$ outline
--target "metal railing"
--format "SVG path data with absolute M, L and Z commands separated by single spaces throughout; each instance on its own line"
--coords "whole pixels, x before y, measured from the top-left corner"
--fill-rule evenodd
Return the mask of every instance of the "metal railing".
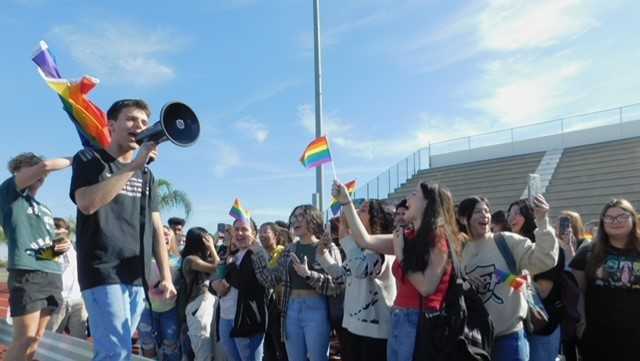
M 430 168 L 432 156 L 496 145 L 513 143 L 531 139 L 609 125 L 620 124 L 630 121 L 640 119 L 640 102 L 630 105 L 560 118 L 553 120 L 468 136 L 430 143 L 426 146 L 419 149 L 390 167 L 373 179 L 357 188 L 355 198 L 372 198 L 385 199 L 420 171 Z

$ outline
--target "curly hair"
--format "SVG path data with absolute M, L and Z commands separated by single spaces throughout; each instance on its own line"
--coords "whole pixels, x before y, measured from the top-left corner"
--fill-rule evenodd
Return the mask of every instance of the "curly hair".
M 371 228 L 370 233 L 373 234 L 390 234 L 393 230 L 394 222 L 393 218 L 393 214 L 389 212 L 384 202 L 376 199 L 371 199 L 367 201 L 368 205 L 369 224 Z
M 311 205 L 307 204 L 303 205 L 300 205 L 294 208 L 290 215 L 288 219 L 290 225 L 294 223 L 294 216 L 296 212 L 300 209 L 303 213 L 303 217 L 306 223 L 308 231 L 317 238 L 321 238 L 324 232 L 323 225 L 323 218 L 322 214 L 318 209 Z
M 43 158 L 31 152 L 26 152 L 17 155 L 8 162 L 8 169 L 11 174 L 15 174 L 21 169 L 25 167 L 30 167 L 38 164 L 43 161 Z
M 416 231 L 415 239 L 405 240 L 403 251 L 403 260 L 402 264 L 404 272 L 423 272 L 429 265 L 429 260 L 431 251 L 440 237 L 448 237 L 447 229 L 454 239 L 449 240 L 454 246 L 453 252 L 460 253 L 460 237 L 456 221 L 453 203 L 453 198 L 449 190 L 443 186 L 421 182 L 420 187 L 422 195 L 426 201 L 426 207 L 422 216 L 422 220 L 419 227 Z

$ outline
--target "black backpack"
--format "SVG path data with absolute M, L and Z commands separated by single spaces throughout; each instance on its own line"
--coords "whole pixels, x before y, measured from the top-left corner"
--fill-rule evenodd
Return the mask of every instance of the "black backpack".
M 435 315 L 422 310 L 417 331 L 413 361 L 449 360 L 462 361 L 490 361 L 493 346 L 494 326 L 489 314 L 482 300 L 468 282 L 462 272 L 462 267 L 448 237 L 447 238 L 449 253 L 452 263 L 452 272 L 443 310 Z M 422 309 L 423 298 L 421 297 L 420 304 Z

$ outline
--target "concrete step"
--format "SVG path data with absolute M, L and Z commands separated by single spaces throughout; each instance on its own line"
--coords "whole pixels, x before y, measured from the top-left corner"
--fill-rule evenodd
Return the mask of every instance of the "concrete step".
M 587 174 L 573 175 L 569 174 L 565 175 L 554 175 L 551 181 L 551 185 L 558 184 L 564 184 L 577 182 L 581 182 L 598 181 L 603 180 L 612 179 L 611 173 L 596 173 L 592 174 Z M 622 178 L 633 177 L 638 178 L 640 175 L 640 166 L 636 169 L 626 169 L 615 172 L 616 178 Z
M 547 193 L 555 193 L 581 190 L 585 189 L 602 188 L 623 186 L 637 184 L 638 180 L 637 174 L 629 177 L 618 177 L 612 178 L 610 174 L 599 180 L 595 180 L 586 177 L 572 181 L 568 179 L 564 182 L 557 182 L 550 185 L 547 189 Z M 584 181 L 580 180 L 584 179 Z
M 633 163 L 629 163 L 623 166 L 624 165 L 615 164 L 610 166 L 607 164 L 595 164 L 591 166 L 585 166 L 580 168 L 570 167 L 571 168 L 563 167 L 558 168 L 555 176 L 560 178 L 581 176 L 585 176 L 600 174 L 606 174 L 613 175 L 618 173 L 616 172 L 631 170 L 637 171 L 640 170 L 640 164 L 635 164 Z
M 540 162 L 538 161 L 543 158 L 544 152 L 538 152 L 525 155 L 521 155 L 488 160 L 464 163 L 440 167 L 422 170 L 418 173 L 433 171 L 431 170 L 453 171 L 458 169 L 471 170 L 478 168 L 484 168 L 489 167 L 496 164 L 509 165 L 518 164 L 524 161 L 532 160 Z
M 536 168 L 540 162 L 541 157 L 533 159 L 534 158 L 520 160 L 515 162 L 495 163 L 485 165 L 480 167 L 476 166 L 460 167 L 456 169 L 434 168 L 434 169 L 423 170 L 417 173 L 418 176 L 425 176 L 431 174 L 463 175 L 479 173 L 484 173 L 489 170 L 511 169 L 515 167 L 531 167 Z
M 458 174 L 441 173 L 417 176 L 404 183 L 402 186 L 414 187 L 421 181 L 433 182 L 443 184 L 460 184 L 472 182 L 487 182 L 491 179 L 512 179 L 521 177 L 526 180 L 528 175 L 529 174 L 535 172 L 535 165 L 531 164 L 510 168 L 486 169 L 482 171 Z
M 575 147 L 566 148 L 564 153 L 571 155 L 575 153 L 581 153 L 585 154 L 594 153 L 611 150 L 620 149 L 632 148 L 640 144 L 640 137 L 635 137 L 622 140 L 617 140 L 613 141 L 581 146 Z

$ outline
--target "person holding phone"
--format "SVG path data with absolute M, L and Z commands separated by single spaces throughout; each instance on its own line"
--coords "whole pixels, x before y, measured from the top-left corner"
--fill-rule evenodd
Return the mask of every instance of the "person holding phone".
M 497 243 L 501 236 L 515 259 L 518 277 L 523 270 L 527 270 L 533 275 L 549 270 L 557 264 L 558 256 L 558 242 L 548 220 L 549 206 L 543 196 L 539 195 L 534 198 L 533 214 L 538 227 L 534 231 L 536 238 L 536 243 L 518 234 L 507 232 L 494 234 L 490 231 L 491 217 L 491 210 L 489 202 L 486 198 L 478 196 L 469 197 L 461 201 L 458 208 L 458 217 L 464 225 L 469 239 L 462 252 L 462 261 L 466 275 L 481 298 L 494 323 L 494 338 L 493 361 L 529 361 L 529 343 L 526 338 L 523 321 L 526 317 L 528 308 L 525 292 L 516 290 L 509 284 L 500 279 L 498 275 L 511 273 L 509 266 L 499 249 Z M 519 224 L 512 223 L 512 227 Z
M 57 258 L 71 247 L 70 241 L 56 236 L 54 226 L 53 215 L 49 208 L 35 198 L 50 172 L 62 170 L 72 165 L 70 158 L 62 158 L 45 160 L 32 153 L 22 153 L 11 159 L 7 165 L 11 176 L 0 184 L 0 222 L 8 240 L 8 280 L 10 313 L 13 320 L 13 339 L 6 355 L 7 360 L 33 360 L 40 340 L 53 311 L 62 305 L 62 264 Z M 62 241 L 54 242 L 58 237 Z
M 344 282 L 329 275 L 319 263 L 320 253 L 323 248 L 319 244 L 324 232 L 322 213 L 311 205 L 300 205 L 295 208 L 288 219 L 294 236 L 300 240 L 289 245 L 274 268 L 268 267 L 268 257 L 262 248 L 262 252 L 255 252 L 252 256 L 256 275 L 261 284 L 268 288 L 273 288 L 282 283 L 284 288 L 281 319 L 282 337 L 285 343 L 289 360 L 327 361 L 329 357 L 329 343 L 330 331 L 329 308 L 327 296 L 337 295 L 344 290 Z M 337 247 L 331 242 L 327 247 L 331 256 L 341 265 L 341 257 Z

